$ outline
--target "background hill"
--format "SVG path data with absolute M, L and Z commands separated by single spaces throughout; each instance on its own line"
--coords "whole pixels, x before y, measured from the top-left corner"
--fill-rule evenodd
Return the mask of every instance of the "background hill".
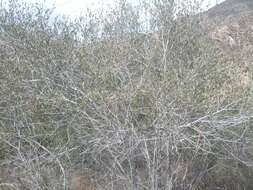
M 206 19 L 207 25 L 207 29 L 210 30 L 211 36 L 213 39 L 222 42 L 226 46 L 237 51 L 240 50 L 240 52 L 247 52 L 252 49 L 253 33 L 253 1 L 247 0 L 228 0 L 212 8 L 203 14 Z
M 204 20 L 204 25 L 209 35 L 220 47 L 226 55 L 231 57 L 234 61 L 241 65 L 244 70 L 245 80 L 249 81 L 246 76 L 248 72 L 247 72 L 253 63 L 253 1 L 247 0 L 228 0 L 214 7 L 207 11 L 203 14 Z
M 252 13 L 253 5 L 253 1 L 249 0 L 227 0 L 205 12 L 205 14 L 207 14 L 210 19 L 218 19 L 221 23 L 229 17 L 232 17 L 236 19 L 237 17 L 247 13 L 250 12 Z

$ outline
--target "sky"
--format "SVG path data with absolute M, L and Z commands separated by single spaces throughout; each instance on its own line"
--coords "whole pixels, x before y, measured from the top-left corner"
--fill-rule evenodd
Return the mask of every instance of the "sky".
M 55 11 L 57 14 L 69 16 L 73 18 L 80 16 L 83 12 L 84 13 L 87 8 L 94 10 L 104 7 L 111 6 L 115 0 L 23 0 L 29 3 L 44 3 L 49 7 L 55 7 Z M 204 0 L 203 7 L 201 7 L 205 10 L 213 6 L 218 3 L 220 3 L 225 0 Z M 138 0 L 128 0 L 129 2 L 133 4 L 138 3 Z

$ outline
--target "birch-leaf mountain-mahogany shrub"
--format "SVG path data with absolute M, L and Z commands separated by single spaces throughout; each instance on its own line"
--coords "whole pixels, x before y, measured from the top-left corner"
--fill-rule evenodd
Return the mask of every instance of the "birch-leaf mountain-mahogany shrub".
M 251 119 L 252 112 L 251 103 L 252 97 L 250 85 L 242 86 L 238 82 L 240 75 L 235 74 L 242 68 L 228 56 L 224 54 L 217 44 L 208 37 L 198 17 L 193 15 L 191 10 L 186 7 L 176 14 L 175 1 L 163 0 L 141 4 L 135 7 L 122 0 L 113 8 L 98 14 L 90 13 L 74 21 L 54 16 L 52 11 L 40 5 L 29 6 L 17 1 L 11 1 L 7 7 L 1 7 L 0 62 L 0 157 L 1 161 L 0 188 L 33 189 L 123 189 L 185 189 L 189 190 L 217 188 L 242 189 L 250 189 L 251 163 L 252 124 Z M 142 10 L 150 16 L 150 32 L 143 31 Z

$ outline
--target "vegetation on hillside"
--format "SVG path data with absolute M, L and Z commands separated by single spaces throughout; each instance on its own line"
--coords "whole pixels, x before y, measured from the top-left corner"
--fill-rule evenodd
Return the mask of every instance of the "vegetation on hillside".
M 231 190 L 252 189 L 253 138 L 252 109 L 252 68 L 248 67 L 246 80 L 245 71 L 235 57 L 227 55 L 206 33 L 198 17 L 192 17 L 195 6 L 190 9 L 185 5 L 178 13 L 174 0 L 161 0 L 148 3 L 144 1 L 139 7 L 134 7 L 122 0 L 112 9 L 96 14 L 90 13 L 74 21 L 54 16 L 52 11 L 40 5 L 26 5 L 20 1 L 10 0 L 8 6 L 2 6 L 0 12 L 0 190 L 60 190 L 64 189 L 77 190 L 196 190 L 227 189 Z M 149 15 L 150 32 L 144 32 L 143 11 Z

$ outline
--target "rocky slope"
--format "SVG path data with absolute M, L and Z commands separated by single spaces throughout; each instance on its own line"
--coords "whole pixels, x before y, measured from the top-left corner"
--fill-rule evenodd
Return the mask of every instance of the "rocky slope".
M 204 26 L 207 30 L 207 32 L 210 36 L 218 45 L 229 58 L 234 62 L 240 64 L 242 69 L 241 72 L 243 83 L 246 83 L 247 85 L 251 85 L 252 77 L 249 71 L 253 65 L 253 0 L 226 0 L 226 1 L 210 9 L 204 13 Z
M 228 0 L 212 8 L 205 13 L 205 17 L 206 25 L 208 32 L 213 39 L 218 42 L 221 47 L 229 54 L 234 53 L 242 59 L 247 65 L 253 62 L 253 57 L 253 0 Z
M 206 13 L 208 16 L 210 18 L 218 20 L 222 23 L 223 19 L 227 19 L 229 16 L 230 18 L 232 17 L 235 19 L 243 14 L 252 12 L 253 8 L 253 1 L 251 0 L 227 0 L 222 3 L 208 10 Z

